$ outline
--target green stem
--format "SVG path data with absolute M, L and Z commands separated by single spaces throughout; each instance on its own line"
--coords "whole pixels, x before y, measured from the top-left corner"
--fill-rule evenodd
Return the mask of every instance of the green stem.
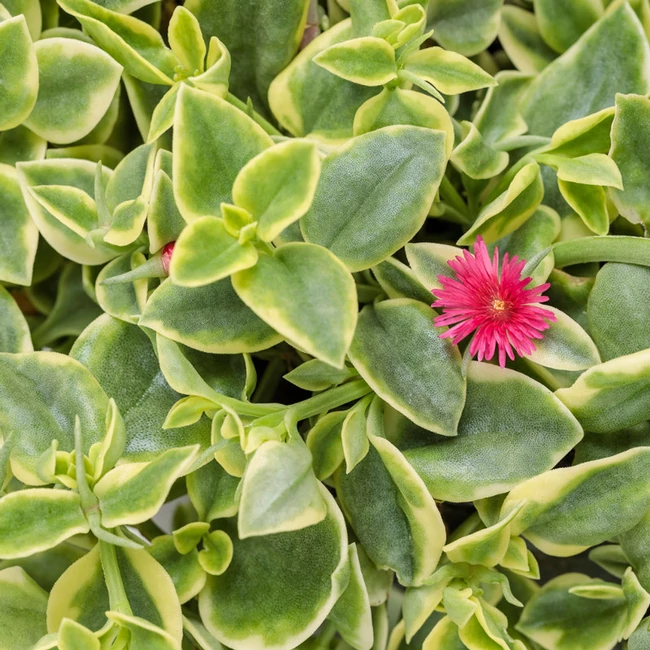
M 130 616 L 132 612 L 123 583 L 120 571 L 115 547 L 107 542 L 99 541 L 100 558 L 109 595 L 109 601 L 111 610 Z
M 258 418 L 276 412 L 280 411 L 286 408 L 283 404 L 261 404 L 246 402 L 225 396 L 214 391 L 210 399 L 217 405 L 235 412 L 240 415 Z
M 282 133 L 263 117 L 254 111 L 252 118 L 258 124 L 270 135 L 282 136 Z M 231 93 L 227 94 L 226 101 L 247 114 L 249 114 L 249 108 L 247 104 L 236 97 Z
M 91 490 L 88 484 L 85 469 L 85 458 L 83 452 L 80 419 L 76 415 L 75 420 L 74 436 L 75 442 L 75 463 L 77 487 L 80 498 L 82 510 L 89 519 L 93 514 L 98 512 L 99 507 L 97 498 Z
M 142 545 L 119 537 L 101 527 L 99 502 L 95 494 L 90 488 L 85 471 L 85 458 L 83 452 L 80 420 L 76 415 L 74 432 L 75 444 L 75 463 L 77 486 L 77 490 L 79 494 L 82 509 L 92 532 L 98 539 L 108 543 L 131 548 L 142 548 Z
M 467 206 L 458 192 L 449 179 L 444 175 L 440 187 L 440 194 L 444 201 L 452 207 L 467 220 Z
M 293 418 L 297 421 L 304 420 L 319 414 L 336 408 L 370 394 L 372 390 L 363 379 L 356 379 L 349 382 L 331 389 L 298 403 L 291 407 Z
M 627 236 L 593 236 L 555 243 L 553 247 L 556 268 L 561 268 L 572 265 L 593 262 L 616 262 L 646 266 L 650 266 L 650 239 Z

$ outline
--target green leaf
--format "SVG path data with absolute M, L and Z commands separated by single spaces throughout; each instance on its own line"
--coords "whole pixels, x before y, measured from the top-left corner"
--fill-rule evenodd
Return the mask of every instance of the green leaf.
M 317 478 L 322 481 L 332 475 L 344 461 L 344 455 L 341 437 L 343 422 L 348 414 L 344 411 L 334 411 L 323 416 L 311 429 L 306 439 L 306 443 L 312 455 L 313 470 Z
M 290 62 L 298 50 L 305 26 L 308 3 L 304 0 L 267 0 L 262 4 L 248 4 L 233 0 L 189 0 L 184 6 L 197 17 L 206 42 L 216 35 L 233 54 L 233 64 L 230 79 L 231 92 L 244 101 L 249 96 L 258 110 L 266 107 L 269 84 Z
M 124 67 L 125 72 L 140 80 L 152 84 L 172 85 L 175 68 L 178 64 L 178 59 L 164 44 L 162 37 L 156 29 L 137 18 L 113 11 L 89 0 L 62 0 L 60 5 L 65 11 L 78 19 L 86 31 L 99 46 Z
M 342 5 L 350 13 L 355 34 L 362 36 L 370 34 L 375 24 L 388 19 L 391 17 L 388 4 L 385 0 L 349 0 L 347 8 L 343 2 Z
M 39 88 L 38 62 L 36 56 L 36 51 L 31 39 L 27 23 L 23 14 L 0 22 L 0 83 L 4 89 L 0 103 L 0 129 L 4 131 L 18 126 L 28 117 L 35 105 Z
M 147 229 L 150 241 L 150 252 L 154 253 L 160 250 L 165 244 L 177 240 L 186 223 L 179 211 L 173 193 L 173 184 L 171 179 L 172 171 L 172 153 L 160 149 L 155 162 L 155 170 L 147 217 Z
M 104 242 L 118 246 L 127 246 L 136 240 L 141 234 L 147 214 L 147 206 L 150 196 L 152 187 L 156 149 L 154 145 L 148 144 L 136 148 L 132 151 L 119 163 L 107 184 L 105 197 L 107 212 L 112 213 L 109 230 L 104 236 Z
M 542 71 L 530 85 L 523 99 L 523 115 L 531 133 L 536 135 L 551 136 L 558 127 L 567 122 L 590 114 L 613 105 L 616 92 L 647 94 L 650 89 L 650 79 L 646 73 L 650 63 L 650 47 L 640 22 L 629 5 L 624 2 L 605 15 L 566 52 Z
M 228 474 L 217 462 L 211 462 L 188 475 L 186 480 L 189 497 L 201 521 L 211 522 L 215 519 L 233 517 L 238 511 L 238 498 L 236 494 L 240 480 Z
M 650 135 L 646 125 L 647 116 L 650 115 L 650 100 L 640 95 L 616 95 L 616 112 L 611 132 L 611 157 L 619 169 L 622 176 L 624 192 L 621 188 L 610 190 L 610 196 L 621 214 L 634 223 L 640 222 L 648 225 L 650 221 L 648 206 L 649 195 L 647 186 L 642 179 L 648 158 L 648 151 L 645 145 Z
M 496 37 L 503 0 L 486 0 L 478 4 L 472 0 L 430 0 L 428 8 L 428 24 L 434 28 L 437 41 L 446 49 L 455 51 L 466 56 L 472 56 L 487 48 Z
M 622 578 L 621 585 L 625 597 L 627 602 L 627 608 L 625 626 L 621 633 L 621 637 L 625 639 L 631 635 L 646 613 L 650 602 L 650 594 L 643 587 L 630 566 L 625 572 Z
M 457 169 L 474 179 L 489 179 L 501 173 L 509 163 L 509 155 L 505 152 L 496 150 L 486 144 L 476 126 L 468 122 L 462 122 L 464 137 L 462 142 L 458 144 L 451 155 L 451 161 Z
M 0 287 L 0 352 L 8 352 L 12 353 L 27 352 L 33 352 L 33 347 L 30 329 L 24 315 L 8 291 L 4 287 Z
M 446 155 L 450 156 L 454 143 L 454 129 L 448 112 L 438 101 L 423 93 L 399 88 L 391 89 L 385 88 L 377 95 L 367 100 L 357 111 L 354 118 L 354 135 L 356 136 L 388 126 L 397 125 L 408 125 L 424 127 L 445 132 L 446 137 Z
M 234 96 L 228 94 L 230 72 L 232 63 L 230 53 L 223 43 L 215 36 L 209 38 L 209 47 L 206 62 L 207 70 L 203 73 L 199 75 L 191 77 L 190 83 L 199 89 L 227 99 L 232 104 Z
M 175 548 L 181 555 L 186 555 L 196 548 L 205 534 L 211 529 L 209 523 L 203 522 L 191 522 L 180 528 L 173 531 L 172 535 Z
M 376 609 L 387 601 L 394 579 L 394 572 L 382 570 L 375 565 L 361 546 L 357 545 L 357 552 L 370 604 L 374 608 L 373 619 L 375 619 L 376 613 Z M 377 633 L 377 620 L 375 620 L 373 624 Z M 379 640 L 377 634 L 375 639 Z
M 410 126 L 391 126 L 357 137 L 328 156 L 323 162 L 321 176 L 312 207 L 301 221 L 302 232 L 306 240 L 327 247 L 353 271 L 358 271 L 377 264 L 406 244 L 423 225 L 443 175 L 446 162 L 444 136 L 441 132 Z
M 372 446 L 363 460 L 348 475 L 340 470 L 336 476 L 337 496 L 356 535 L 375 565 L 381 569 L 389 568 L 395 571 L 402 585 L 418 585 L 433 572 L 438 562 L 445 539 L 445 528 L 435 503 L 422 481 L 401 453 L 387 439 L 372 435 L 370 441 Z M 367 507 L 369 498 L 376 504 L 372 509 Z
M 647 511 L 650 500 L 650 496 L 638 487 L 645 482 L 650 462 L 650 447 L 639 447 L 610 457 L 566 468 L 555 469 L 537 476 L 514 488 L 503 503 L 501 516 L 506 515 L 522 501 L 527 503 L 511 523 L 512 534 L 521 534 L 547 555 L 565 557 L 578 554 L 587 548 L 604 542 L 628 530 L 638 523 Z
M 426 27 L 426 20 L 425 1 L 424 3 L 416 2 L 405 3 L 405 5 L 392 15 L 392 21 L 404 23 L 405 26 L 392 38 L 387 39 L 396 51 L 409 43 L 416 43 L 418 38 L 423 38 Z
M 210 633 L 228 647 L 246 647 L 248 641 L 254 637 L 257 649 L 295 647 L 308 638 L 322 623 L 347 584 L 348 574 L 348 543 L 344 519 L 332 497 L 322 485 L 320 491 L 327 504 L 328 513 L 325 519 L 318 524 L 292 532 L 238 540 L 233 522 L 224 523 L 222 527 L 232 538 L 234 547 L 233 558 L 227 570 L 221 576 L 211 576 L 199 597 L 199 608 L 202 620 Z
M 313 200 L 320 172 L 320 161 L 316 145 L 307 141 L 291 140 L 275 146 L 263 152 L 247 163 L 237 176 L 232 191 L 235 204 L 247 210 L 258 223 L 257 236 L 264 241 L 269 242 L 276 238 L 284 229 L 302 217 L 308 210 Z
M 568 407 L 586 430 L 596 433 L 607 433 L 638 424 L 650 418 L 650 403 L 647 398 L 647 387 L 650 382 L 650 350 L 645 349 L 639 352 L 616 358 L 591 368 L 578 377 L 571 387 L 559 389 L 556 394 Z
M 41 206 L 53 215 L 63 224 L 80 237 L 87 238 L 91 231 L 95 230 L 99 225 L 95 201 L 84 191 L 75 187 L 45 185 L 30 187 L 30 193 Z
M 3 235 L 4 249 L 0 261 L 0 281 L 24 285 L 30 285 L 32 281 L 32 272 L 38 241 L 38 228 L 31 218 L 24 201 L 19 183 L 19 177 L 14 168 L 8 165 L 0 164 L 0 225 Z
M 10 165 L 14 165 L 18 162 L 42 159 L 45 155 L 47 145 L 46 141 L 41 138 L 22 125 L 15 128 L 0 132 L 0 163 Z
M 199 23 L 195 16 L 185 7 L 176 7 L 170 20 L 168 34 L 169 43 L 172 50 L 186 70 L 193 74 L 204 71 L 204 62 L 207 49 L 201 31 Z
M 286 443 L 269 441 L 262 444 L 256 451 L 249 462 L 242 482 L 241 497 L 238 520 L 239 539 L 255 536 L 262 536 L 297 530 L 317 524 L 327 516 L 327 507 L 322 497 L 318 482 L 313 472 L 310 452 L 302 441 L 290 441 Z
M 125 14 L 130 14 L 151 4 L 151 0 L 102 0 L 96 4 L 98 4 L 111 10 Z M 145 14 L 145 12 L 141 12 L 141 16 Z
M 312 359 L 302 364 L 283 376 L 283 378 L 295 385 L 305 390 L 314 391 L 321 391 L 331 387 L 342 383 L 354 375 L 354 371 L 347 367 L 340 369 L 336 368 L 317 359 Z
M 571 592 L 577 587 L 585 585 L 611 585 L 609 583 L 576 573 L 568 573 L 550 581 L 528 601 L 516 628 L 544 648 L 552 647 L 558 650 L 580 650 L 587 647 L 594 650 L 607 650 L 613 647 L 617 641 L 625 619 L 626 608 L 624 597 L 594 600 L 580 597 Z M 552 639 L 553 645 L 549 645 Z
M 366 36 L 346 41 L 342 43 L 332 45 L 314 57 L 313 62 L 330 72 L 346 80 L 365 86 L 382 86 L 397 77 L 397 69 L 394 49 L 383 39 L 370 36 Z
M 8 11 L 11 16 L 16 16 L 23 14 L 25 18 L 32 40 L 37 40 L 40 35 L 43 24 L 43 16 L 39 0 L 6 0 L 3 4 L 4 8 Z
M 607 196 L 603 188 L 597 186 L 580 184 L 558 179 L 558 186 L 563 197 L 579 216 L 587 227 L 598 235 L 606 235 L 609 230 L 609 218 L 607 208 Z
M 407 72 L 414 74 L 428 82 L 445 95 L 454 95 L 496 85 L 496 82 L 491 75 L 462 55 L 437 47 L 430 47 L 410 54 L 406 57 L 403 68 Z
M 586 31 L 603 15 L 603 7 L 600 0 L 580 0 L 570 3 L 565 3 L 560 0 L 534 0 L 535 15 L 543 38 L 555 51 L 562 53 L 571 47 L 580 37 Z
M 175 480 L 184 474 L 192 466 L 199 448 L 197 444 L 193 446 L 167 450 L 150 462 L 124 463 L 106 473 L 95 486 L 93 490 L 99 501 L 102 524 L 109 529 L 116 526 L 141 523 L 156 514 L 164 502 Z
M 13 650 L 31 650 L 40 637 L 46 633 L 45 617 L 47 602 L 47 593 L 37 585 L 27 573 L 21 567 L 13 567 L 0 570 L 0 647 Z
M 484 528 L 455 540 L 444 547 L 444 551 L 451 562 L 456 563 L 464 562 L 485 567 L 493 567 L 501 563 L 505 556 L 511 539 L 510 522 L 519 511 L 513 509 L 508 516 L 489 527 Z
M 613 187 L 619 190 L 623 189 L 621 174 L 615 162 L 605 154 L 595 153 L 572 158 L 561 158 L 558 162 L 557 178 L 561 180 L 575 183 Z
M 52 588 L 51 595 L 48 604 L 48 631 L 54 633 L 58 630 L 61 623 L 65 618 L 69 618 L 83 625 L 93 631 L 99 631 L 106 622 L 105 612 L 110 608 L 108 592 L 105 583 L 105 579 L 99 556 L 99 549 L 97 545 L 75 562 L 69 566 Z
M 611 106 L 584 117 L 567 122 L 558 128 L 552 136 L 548 153 L 569 158 L 583 156 L 594 153 L 607 154 L 610 149 L 612 124 L 615 116 L 615 107 Z
M 546 205 L 540 205 L 533 215 L 521 226 L 515 231 L 497 242 L 500 254 L 508 253 L 512 256 L 516 255 L 521 259 L 530 260 L 553 244 L 560 234 L 562 221 L 556 211 Z M 531 274 L 533 286 L 546 282 L 554 267 L 554 256 L 552 250 Z
M 91 445 L 104 437 L 108 398 L 93 376 L 78 362 L 61 354 L 50 352 L 35 352 L 18 354 L 0 354 L 0 427 L 4 435 L 14 434 L 14 443 L 11 459 L 12 472 L 21 481 L 30 485 L 43 485 L 37 473 L 38 458 L 51 448 L 52 441 L 57 439 L 59 451 L 72 451 L 74 447 L 74 423 L 76 415 L 80 416 L 84 453 L 87 453 Z
M 234 290 L 230 279 L 226 279 L 200 288 L 186 288 L 173 285 L 170 280 L 166 280 L 151 294 L 139 324 L 150 328 L 166 337 L 195 349 L 211 353 L 226 354 L 264 350 L 282 341 L 282 336 L 276 332 L 245 305 Z
M 202 650 L 222 650 L 222 646 L 216 638 L 210 634 L 204 626 L 197 620 L 184 616 L 183 618 L 184 630 L 197 645 Z
M 177 83 L 168 90 L 159 101 L 152 113 L 146 140 L 147 143 L 153 143 L 171 128 L 174 122 L 175 112 L 178 94 L 182 84 Z
M 160 367 L 167 380 L 174 389 L 183 394 L 200 396 L 209 400 L 216 398 L 221 394 L 237 399 L 246 399 L 251 389 L 249 382 L 250 361 L 242 355 L 214 355 L 194 350 L 174 342 L 160 335 L 156 335 L 156 345 Z M 253 385 L 255 380 L 253 368 Z
M 34 45 L 39 69 L 39 89 L 36 104 L 24 123 L 33 131 L 50 142 L 61 144 L 73 142 L 87 135 L 99 122 L 109 108 L 119 84 L 122 67 L 107 54 L 95 46 L 80 41 L 63 38 L 50 38 L 38 42 Z
M 341 367 L 353 336 L 357 318 L 357 302 L 355 285 L 351 275 L 340 261 L 329 251 L 313 244 L 291 243 L 276 249 L 273 255 L 261 254 L 257 266 L 233 275 L 233 285 L 238 295 L 250 309 L 281 334 L 315 357 L 333 366 Z
M 109 547 L 102 547 L 102 562 L 99 553 L 100 542 L 67 570 L 53 588 L 48 604 L 48 631 L 56 632 L 64 618 L 70 618 L 95 632 L 101 630 L 107 623 L 106 612 L 111 608 L 102 563 L 106 563 L 106 554 L 114 554 L 119 572 L 116 577 L 120 578 L 131 610 L 135 616 L 142 617 L 165 631 L 180 643 L 182 631 L 181 609 L 172 580 L 165 570 L 147 551 Z M 150 646 L 141 646 L 141 650 L 149 650 Z
M 535 74 L 540 73 L 558 56 L 546 43 L 542 37 L 537 20 L 534 14 L 517 6 L 505 5 L 501 12 L 501 23 L 498 34 L 499 40 L 508 56 L 518 70 L 527 74 Z
M 595 344 L 581 326 L 563 312 L 550 306 L 544 306 L 555 314 L 557 321 L 550 323 L 550 328 L 544 332 L 542 339 L 535 342 L 536 351 L 526 357 L 534 362 L 546 367 L 562 370 L 584 370 L 602 362 Z
M 271 83 L 268 94 L 270 107 L 277 121 L 294 136 L 300 137 L 310 134 L 323 140 L 338 143 L 343 142 L 352 136 L 352 126 L 356 111 L 365 101 L 376 94 L 376 88 L 362 86 L 343 79 L 318 66 L 313 60 L 316 55 L 333 45 L 347 41 L 353 37 L 351 20 L 344 20 L 326 31 L 311 42 Z
M 637 352 L 650 347 L 650 331 L 647 326 L 650 318 L 650 301 L 645 288 L 650 280 L 650 268 L 629 264 L 608 263 L 601 268 L 596 277 L 596 281 L 589 295 L 588 308 L 589 329 L 605 361 Z
M 130 650 L 176 650 L 179 646 L 179 642 L 161 628 L 152 624 L 145 619 L 116 612 L 107 612 L 108 619 L 117 624 L 121 627 L 129 630 L 129 646 Z
M 344 640 L 357 650 L 371 650 L 373 643 L 373 635 L 372 616 L 369 598 L 361 568 L 356 544 L 349 544 L 350 581 L 346 589 L 335 605 L 329 617 Z
M 372 269 L 375 278 L 389 298 L 409 298 L 430 305 L 432 300 L 430 290 L 426 289 L 418 280 L 415 274 L 409 267 L 390 256 Z
M 175 247 L 169 271 L 171 280 L 176 285 L 186 287 L 200 287 L 226 278 L 232 274 L 255 265 L 258 259 L 258 251 L 252 242 L 241 243 L 229 233 L 222 219 L 206 215 L 191 222 L 181 233 Z
M 358 402 L 347 414 L 341 428 L 341 440 L 346 466 L 346 472 L 350 473 L 354 468 L 365 456 L 369 450 L 369 445 L 368 436 L 366 431 L 367 421 L 366 413 L 372 396 L 370 396 Z
M 512 232 L 525 223 L 527 219 L 533 215 L 543 198 L 544 192 L 539 166 L 536 162 L 530 162 L 520 169 L 512 179 L 507 189 L 482 209 L 471 228 L 457 241 L 458 245 L 466 245 L 474 243 L 477 236 L 481 235 L 487 243 L 491 243 Z
M 636 630 L 631 636 L 628 641 L 628 650 L 648 650 L 650 647 L 650 618 L 645 618 L 639 625 Z
M 140 136 L 146 142 L 151 128 L 151 124 L 153 113 L 160 102 L 169 89 L 169 85 L 159 85 L 142 81 L 124 72 L 122 77 L 129 101 L 138 129 Z M 164 135 L 161 141 L 166 147 L 171 148 L 171 138 Z
M 88 532 L 89 527 L 81 507 L 79 495 L 73 492 L 43 488 L 32 488 L 10 493 L 0 499 L 0 528 L 4 531 L 0 544 L 0 557 L 7 559 L 24 557 L 53 547 L 71 536 Z
M 210 424 L 206 419 L 182 428 L 163 428 L 168 411 L 181 396 L 169 386 L 163 375 L 154 349 L 147 335 L 137 327 L 117 320 L 107 315 L 103 315 L 91 324 L 75 342 L 69 355 L 86 366 L 108 394 L 115 399 L 126 426 L 126 446 L 123 458 L 129 461 L 146 461 L 155 459 L 166 450 L 190 445 L 199 444 L 204 448 L 210 445 Z M 232 371 L 235 391 L 243 389 L 245 370 L 242 364 L 227 364 Z M 138 371 L 132 371 L 136 362 Z
M 58 647 L 64 650 L 100 650 L 100 641 L 89 629 L 70 619 L 64 619 L 58 632 Z
M 621 578 L 630 565 L 630 561 L 620 545 L 605 545 L 596 547 L 589 552 L 589 559 L 606 571 L 617 578 Z
M 196 597 L 205 584 L 206 574 L 199 562 L 199 553 L 195 547 L 186 554 L 182 555 L 176 550 L 172 536 L 158 536 L 152 542 L 152 546 L 147 550 L 165 570 L 173 581 L 179 601 L 183 604 Z
M 650 548 L 650 517 L 647 512 L 640 521 L 632 528 L 619 536 L 619 541 L 627 563 L 631 564 L 635 571 L 641 584 L 646 588 L 650 586 L 650 565 L 648 551 Z
M 517 72 L 505 70 L 498 73 L 495 78 L 499 85 L 489 88 L 482 104 L 475 117 L 473 122 L 480 132 L 485 142 L 492 145 L 507 139 L 521 135 L 526 132 L 528 128 L 520 113 L 520 99 L 530 80 L 529 76 Z
M 84 288 L 81 267 L 67 262 L 58 280 L 56 300 L 48 316 L 33 331 L 33 337 L 36 348 L 42 348 L 52 344 L 59 339 L 69 336 L 77 337 L 91 321 L 101 314 L 101 311 L 96 303 L 89 297 Z
M 24 200 L 31 216 L 42 236 L 52 248 L 68 259 L 80 264 L 95 265 L 102 264 L 129 250 L 106 244 L 103 240 L 104 231 L 96 231 L 92 233 L 90 243 L 81 235 L 74 231 L 80 228 L 74 225 L 73 214 L 64 215 L 58 209 L 54 215 L 40 203 L 31 191 L 37 186 L 41 191 L 48 186 L 62 186 L 67 189 L 74 188 L 86 194 L 90 199 L 83 199 L 90 204 L 94 203 L 96 164 L 86 160 L 77 160 L 62 158 L 49 160 L 18 163 L 17 169 Z M 112 172 L 104 168 L 103 172 L 105 181 Z M 78 208 L 78 204 L 72 203 L 72 208 Z M 82 195 L 73 192 L 78 198 Z M 67 220 L 69 224 L 64 223 L 62 219 Z
M 440 438 L 414 426 L 404 419 L 393 420 L 387 427 L 392 442 L 401 449 L 409 462 L 423 479 L 432 495 L 437 499 L 458 502 L 470 501 L 505 492 L 522 482 L 554 467 L 583 437 L 580 426 L 558 399 L 540 384 L 525 375 L 480 362 L 470 362 L 467 373 L 467 397 L 456 437 Z
M 434 627 L 426 638 L 423 647 L 429 650 L 432 648 L 438 648 L 441 650 L 466 650 L 467 646 L 461 641 L 458 632 L 458 627 L 447 615 L 436 622 Z
M 271 138 L 247 115 L 219 97 L 183 85 L 179 92 L 175 117 L 173 156 L 173 177 L 175 197 L 182 215 L 189 222 L 208 215 L 221 216 L 220 203 L 232 203 L 232 187 L 237 175 L 247 162 L 273 144 Z
M 129 323 L 137 324 L 141 315 L 147 300 L 149 282 L 147 278 L 141 278 L 131 282 L 123 282 L 112 284 L 104 284 L 107 280 L 131 271 L 142 265 L 147 260 L 141 252 L 127 253 L 109 262 L 98 274 L 95 286 L 95 292 L 98 304 L 107 314 Z
M 228 534 L 221 530 L 216 530 L 205 536 L 203 540 L 204 549 L 199 552 L 199 562 L 202 568 L 210 575 L 221 575 L 226 571 L 232 560 L 233 552 L 233 544 Z
M 439 275 L 448 275 L 450 268 L 447 263 L 463 253 L 461 248 L 444 244 L 439 244 L 431 242 L 422 243 L 410 243 L 406 245 L 405 250 L 408 261 L 416 277 L 424 287 L 441 288 L 438 278 Z
M 414 422 L 427 429 L 448 436 L 455 436 L 465 399 L 465 381 L 461 374 L 461 358 L 457 349 L 448 340 L 439 338 L 440 331 L 432 323 L 433 311 L 421 303 L 406 299 L 398 299 L 367 306 L 362 310 L 350 351 L 350 357 L 356 369 L 379 396 Z

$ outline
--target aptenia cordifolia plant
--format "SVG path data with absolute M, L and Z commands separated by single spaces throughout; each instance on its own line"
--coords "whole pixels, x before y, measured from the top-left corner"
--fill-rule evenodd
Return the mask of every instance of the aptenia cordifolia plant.
M 1 0 L 0 26 L 0 650 L 650 650 L 650 473 L 650 0 L 186 0 Z

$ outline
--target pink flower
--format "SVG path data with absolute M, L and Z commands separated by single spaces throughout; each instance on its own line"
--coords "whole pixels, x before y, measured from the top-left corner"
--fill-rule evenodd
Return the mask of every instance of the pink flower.
M 476 241 L 473 255 L 467 250 L 448 263 L 456 277 L 437 276 L 443 288 L 431 290 L 437 299 L 431 306 L 443 308 L 443 313 L 434 319 L 435 326 L 451 326 L 440 338 L 451 338 L 455 345 L 476 330 L 469 352 L 472 357 L 478 353 L 478 361 L 492 359 L 498 346 L 499 365 L 504 368 L 507 356 L 514 360 L 513 348 L 520 356 L 532 353 L 536 349 L 532 339 L 543 339 L 541 332 L 550 327 L 549 322 L 558 320 L 550 310 L 539 307 L 538 303 L 546 302 L 548 297 L 541 295 L 551 285 L 547 283 L 531 288 L 526 288 L 532 278 L 520 276 L 526 262 L 506 253 L 499 273 L 498 247 L 495 251 L 491 261 L 484 240 L 479 236 Z

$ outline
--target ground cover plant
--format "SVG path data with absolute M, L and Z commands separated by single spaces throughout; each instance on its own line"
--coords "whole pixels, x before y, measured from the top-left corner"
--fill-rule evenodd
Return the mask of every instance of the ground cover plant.
M 573 650 L 650 649 L 650 560 L 650 0 L 186 0 L 2 0 L 0 15 L 0 650 Z

